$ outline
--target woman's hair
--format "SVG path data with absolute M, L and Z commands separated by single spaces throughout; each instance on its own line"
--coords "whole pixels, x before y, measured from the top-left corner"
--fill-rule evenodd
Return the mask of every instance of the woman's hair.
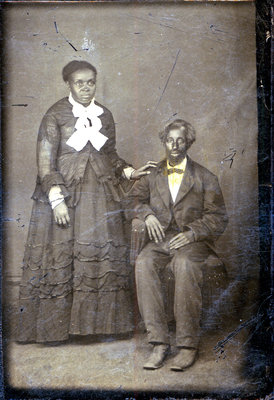
M 95 67 L 91 64 L 85 61 L 79 61 L 75 60 L 70 62 L 63 68 L 62 73 L 63 79 L 66 83 L 69 79 L 69 76 L 76 71 L 85 69 L 89 69 L 94 72 L 96 78 L 97 72 L 97 71 Z
M 180 119 L 177 119 L 165 126 L 164 130 L 161 132 L 159 134 L 160 139 L 163 144 L 165 143 L 168 135 L 171 130 L 176 129 L 182 129 L 184 133 L 186 142 L 187 142 L 187 149 L 189 149 L 196 139 L 196 134 L 195 130 L 192 125 L 184 120 Z

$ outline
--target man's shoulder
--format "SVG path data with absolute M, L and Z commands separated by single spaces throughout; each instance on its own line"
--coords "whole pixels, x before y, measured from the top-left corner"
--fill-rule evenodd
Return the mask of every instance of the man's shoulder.
M 202 179 L 212 179 L 216 180 L 217 178 L 217 176 L 212 172 L 208 169 L 190 158 L 188 158 L 188 162 L 190 163 L 191 167 L 192 168 L 195 175 L 200 177 Z
M 157 163 L 156 167 L 151 167 L 147 170 L 151 172 L 150 173 L 149 175 L 146 175 L 149 179 L 154 180 L 157 174 L 162 173 L 163 173 L 164 170 L 166 166 L 166 160 L 162 160 Z

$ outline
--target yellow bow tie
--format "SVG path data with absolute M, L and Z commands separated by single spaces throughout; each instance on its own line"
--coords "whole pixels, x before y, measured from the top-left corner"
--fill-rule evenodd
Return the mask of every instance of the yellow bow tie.
M 175 173 L 182 174 L 184 173 L 184 169 L 172 168 L 168 168 L 167 170 L 167 174 L 169 175 Z

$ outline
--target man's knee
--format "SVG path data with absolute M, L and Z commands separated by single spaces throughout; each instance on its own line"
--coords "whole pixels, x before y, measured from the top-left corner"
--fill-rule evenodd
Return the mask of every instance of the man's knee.
M 171 269 L 176 276 L 178 274 L 187 276 L 198 275 L 201 279 L 202 275 L 202 270 L 206 260 L 207 255 L 195 251 L 195 248 L 190 247 L 186 246 L 176 251 L 176 252 L 172 260 L 171 265 Z
M 141 266 L 147 264 L 150 259 L 151 261 L 152 255 L 152 251 L 147 247 L 149 246 L 145 246 L 142 250 L 137 257 L 136 262 L 136 267 L 137 265 Z
M 175 252 L 174 259 L 175 261 L 183 264 L 200 263 L 204 263 L 209 255 L 209 250 L 208 246 L 204 243 L 200 242 L 195 242 L 182 247 Z

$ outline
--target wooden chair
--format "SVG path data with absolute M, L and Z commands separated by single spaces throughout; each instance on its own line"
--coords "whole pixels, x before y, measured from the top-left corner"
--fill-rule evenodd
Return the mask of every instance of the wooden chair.
M 217 256 L 211 255 L 206 261 L 206 266 L 204 270 L 204 284 L 202 290 L 203 305 L 202 318 L 202 326 L 204 330 L 218 329 L 222 324 L 222 316 L 221 309 L 222 305 L 221 296 L 227 286 L 227 275 L 225 267 L 222 261 Z M 130 260 L 131 265 L 135 265 L 136 258 L 148 241 L 148 236 L 145 223 L 136 218 L 132 220 L 131 235 Z M 166 311 L 170 321 L 174 320 L 173 311 L 174 278 L 168 267 L 166 269 L 166 274 L 163 280 L 164 281 L 163 285 L 166 293 Z

